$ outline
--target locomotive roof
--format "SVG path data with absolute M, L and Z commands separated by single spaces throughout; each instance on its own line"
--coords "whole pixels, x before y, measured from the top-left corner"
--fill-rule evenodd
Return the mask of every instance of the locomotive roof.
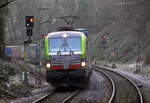
M 52 38 L 59 37 L 63 37 L 63 35 L 67 35 L 67 37 L 81 37 L 82 35 L 82 33 L 81 32 L 73 31 L 60 31 L 62 32 L 58 31 L 60 32 L 53 32 L 48 34 L 47 38 Z

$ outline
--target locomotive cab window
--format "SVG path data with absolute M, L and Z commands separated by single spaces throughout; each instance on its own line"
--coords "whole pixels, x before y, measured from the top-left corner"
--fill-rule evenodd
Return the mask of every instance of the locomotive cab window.
M 74 51 L 81 51 L 81 38 L 76 38 L 78 37 L 74 38 L 76 37 L 72 38 L 74 37 L 70 38 L 68 38 L 68 44 L 71 50 Z
M 49 49 L 51 49 L 48 51 L 55 52 L 59 51 L 61 47 L 63 44 L 63 38 L 52 38 L 54 39 L 49 39 L 49 43 L 50 47 Z M 57 42 L 56 43 L 56 41 L 57 41 Z

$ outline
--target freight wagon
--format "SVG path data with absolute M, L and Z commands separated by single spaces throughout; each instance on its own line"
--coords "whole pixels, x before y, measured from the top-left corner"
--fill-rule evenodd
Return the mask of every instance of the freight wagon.
M 35 63 L 36 61 L 37 54 L 38 50 L 37 44 L 31 44 L 25 48 L 24 47 L 23 45 L 17 46 L 6 46 L 5 50 L 5 54 L 8 56 L 19 59 L 23 59 L 26 58 L 29 63 Z
M 24 47 L 22 46 L 6 46 L 5 50 L 5 54 L 8 56 L 16 58 L 23 58 L 24 56 Z

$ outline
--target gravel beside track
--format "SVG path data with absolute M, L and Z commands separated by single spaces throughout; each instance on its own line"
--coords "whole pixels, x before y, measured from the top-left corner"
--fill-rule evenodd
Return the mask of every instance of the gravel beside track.
M 70 103 L 109 103 L 110 98 L 112 93 L 112 87 L 111 83 L 107 77 L 103 74 L 95 71 L 93 71 L 90 82 L 88 88 L 85 88 L 87 89 L 81 91 Z

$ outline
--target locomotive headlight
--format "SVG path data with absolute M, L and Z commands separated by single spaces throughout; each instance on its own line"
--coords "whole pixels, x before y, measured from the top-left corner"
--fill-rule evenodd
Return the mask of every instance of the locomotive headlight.
M 67 38 L 67 34 L 63 34 L 63 37 L 66 38 Z
M 86 66 L 86 62 L 81 62 L 81 66 L 84 67 Z
M 47 68 L 50 68 L 51 66 L 50 62 L 49 64 L 48 62 L 46 65 Z

